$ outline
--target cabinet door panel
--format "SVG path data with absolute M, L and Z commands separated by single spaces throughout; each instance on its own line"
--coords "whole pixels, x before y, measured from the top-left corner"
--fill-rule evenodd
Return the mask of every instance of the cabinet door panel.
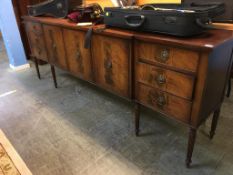
M 108 37 L 100 35 L 94 35 L 92 39 L 92 55 L 94 66 L 95 76 L 95 80 L 98 85 L 112 92 L 125 97 L 131 97 L 130 87 L 131 81 L 130 71 L 131 61 L 131 42 L 128 40 L 120 39 L 112 37 Z
M 28 39 L 30 45 L 31 51 L 32 56 L 36 57 L 36 58 L 41 60 L 48 61 L 47 52 L 45 44 L 44 35 L 41 24 L 32 22 L 26 22 L 25 25 L 27 33 Z
M 54 26 L 44 25 L 43 28 L 44 26 L 45 39 L 48 52 L 49 61 L 50 63 L 59 67 L 65 70 L 67 70 L 67 66 L 65 50 L 64 45 L 62 32 L 61 28 Z
M 69 69 L 73 74 L 85 80 L 92 81 L 92 71 L 91 56 L 90 49 L 85 49 L 84 46 L 85 36 L 85 32 L 79 31 L 77 31 L 65 29 L 63 31 L 64 36 L 64 40 L 67 56 L 67 61 Z

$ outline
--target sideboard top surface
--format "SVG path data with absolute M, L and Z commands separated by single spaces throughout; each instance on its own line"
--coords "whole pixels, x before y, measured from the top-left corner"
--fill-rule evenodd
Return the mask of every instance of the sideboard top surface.
M 105 30 L 105 25 L 101 24 L 103 25 L 98 25 L 94 26 L 94 32 L 97 33 L 105 35 L 114 36 L 127 39 L 130 39 L 134 37 L 135 39 L 150 42 L 155 42 L 161 44 L 166 44 L 173 45 L 179 47 L 183 47 L 196 50 L 205 50 L 210 51 L 222 44 L 226 42 L 228 42 L 233 41 L 233 31 L 230 31 L 218 29 L 214 30 L 210 30 L 200 35 L 192 37 L 176 37 L 167 35 L 151 33 L 131 31 L 132 30 L 126 30 L 115 28 L 106 28 Z M 75 30 L 80 30 L 87 31 L 89 28 L 89 26 L 83 27 L 78 26 L 74 23 L 69 22 L 67 19 L 60 19 L 49 17 L 37 17 L 23 16 L 25 17 L 21 17 L 26 21 L 31 21 L 38 22 L 46 24 L 54 25 L 63 27 L 68 28 Z

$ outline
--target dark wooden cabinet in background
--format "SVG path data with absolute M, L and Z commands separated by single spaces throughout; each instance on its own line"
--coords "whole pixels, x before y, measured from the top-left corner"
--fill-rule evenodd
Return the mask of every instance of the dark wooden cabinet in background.
M 32 50 L 32 56 L 38 59 L 43 59 L 47 55 L 48 61 L 51 65 L 54 81 L 56 87 L 56 79 L 54 66 L 57 66 L 84 80 L 91 82 L 99 87 L 132 101 L 135 105 L 135 131 L 137 136 L 139 132 L 140 109 L 141 105 L 152 109 L 189 127 L 189 137 L 186 161 L 186 166 L 190 166 L 197 130 L 202 123 L 207 119 L 210 114 L 214 113 L 210 134 L 210 138 L 213 138 L 216 129 L 221 107 L 224 97 L 226 85 L 229 77 L 232 62 L 233 40 L 232 32 L 223 30 L 210 30 L 209 32 L 199 36 L 190 38 L 178 38 L 169 36 L 135 32 L 125 30 L 113 29 L 100 30 L 103 26 L 99 25 L 94 27 L 91 45 L 91 49 L 84 49 L 84 36 L 88 29 L 87 27 L 78 27 L 74 24 L 70 23 L 63 19 L 57 19 L 45 17 L 24 17 L 24 20 Z M 41 49 L 43 40 L 47 49 Z M 38 34 L 44 35 L 38 38 Z

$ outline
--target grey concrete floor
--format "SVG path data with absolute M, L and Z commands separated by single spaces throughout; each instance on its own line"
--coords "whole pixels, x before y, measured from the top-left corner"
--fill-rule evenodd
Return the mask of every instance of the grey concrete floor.
M 132 112 L 133 107 L 130 103 L 71 76 L 68 73 L 58 70 L 57 74 L 59 85 L 58 89 L 54 89 L 49 65 L 41 66 L 42 80 L 38 80 L 34 66 L 29 69 L 17 72 L 13 72 L 8 65 L 7 57 L 4 50 L 0 54 L 0 127 L 5 133 L 34 175 L 154 175 L 233 175 L 233 98 L 226 99 L 222 109 L 221 116 L 215 137 L 211 142 L 207 137 L 210 127 L 210 119 L 199 129 L 193 157 L 193 165 L 191 169 L 186 169 L 184 164 L 186 152 L 188 129 L 184 126 L 173 121 L 162 117 L 158 114 L 147 109 L 143 109 L 142 113 L 141 130 L 141 136 L 137 138 L 134 135 L 133 117 Z M 12 92 L 7 95 L 3 96 L 6 92 Z

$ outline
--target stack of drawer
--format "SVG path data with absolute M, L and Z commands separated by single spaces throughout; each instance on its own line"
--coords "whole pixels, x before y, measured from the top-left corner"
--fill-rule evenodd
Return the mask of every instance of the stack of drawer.
M 165 45 L 154 44 L 136 40 L 135 45 L 135 68 L 136 74 L 135 78 L 136 98 L 135 96 L 137 102 L 143 105 L 153 109 L 159 112 L 174 118 L 182 122 L 189 124 L 190 122 L 190 116 L 193 98 L 195 79 L 198 65 L 199 57 L 199 53 L 188 50 L 177 48 L 172 47 Z

